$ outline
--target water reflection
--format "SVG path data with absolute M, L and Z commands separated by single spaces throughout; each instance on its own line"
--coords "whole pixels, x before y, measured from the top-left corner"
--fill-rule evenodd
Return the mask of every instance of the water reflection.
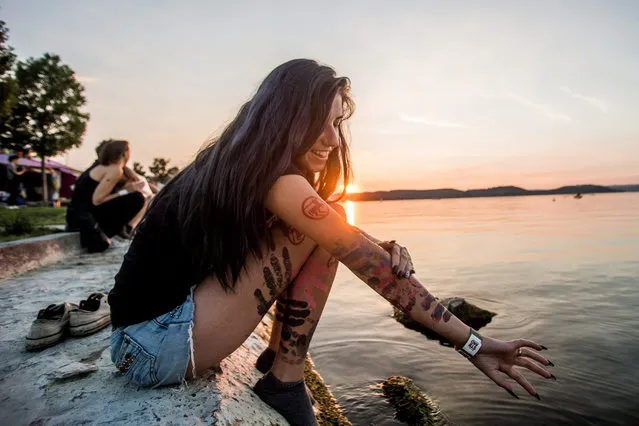
M 368 387 L 392 375 L 406 375 L 433 397 L 452 424 L 480 426 L 595 424 L 600 425 L 639 425 L 636 397 L 639 392 L 639 369 L 635 368 L 639 347 L 639 291 L 639 194 L 634 193 L 587 195 L 582 200 L 560 196 L 507 198 L 398 201 L 343 203 L 349 221 L 380 239 L 396 239 L 409 248 L 418 277 L 431 292 L 443 298 L 458 296 L 498 314 L 483 330 L 481 334 L 505 340 L 527 336 L 549 347 L 557 382 L 544 380 L 529 373 L 524 374 L 543 398 L 540 402 L 518 389 L 519 400 L 510 397 L 479 373 L 461 355 L 395 322 L 392 306 L 345 268 L 340 267 L 311 347 L 314 362 L 353 424 L 395 425 L 393 410 Z
M 351 225 L 355 226 L 355 203 L 352 201 L 347 200 L 344 204 L 344 207 L 346 211 L 347 218 L 347 222 Z

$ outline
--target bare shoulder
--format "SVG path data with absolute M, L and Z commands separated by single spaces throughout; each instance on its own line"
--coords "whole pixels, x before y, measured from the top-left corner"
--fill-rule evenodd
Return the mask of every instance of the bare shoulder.
M 274 205 L 278 205 L 285 201 L 302 196 L 311 192 L 315 194 L 315 191 L 304 177 L 291 174 L 293 175 L 285 175 L 278 178 L 268 192 L 267 197 L 267 204 Z
M 280 191 L 302 190 L 306 191 L 312 188 L 308 181 L 302 176 L 295 174 L 290 174 L 279 177 L 271 188 L 271 191 L 279 192 Z
M 104 179 L 113 180 L 118 180 L 123 176 L 123 171 L 121 167 L 116 164 L 106 166 L 100 165 L 96 166 L 92 171 L 91 169 L 90 175 L 94 180 L 101 181 Z

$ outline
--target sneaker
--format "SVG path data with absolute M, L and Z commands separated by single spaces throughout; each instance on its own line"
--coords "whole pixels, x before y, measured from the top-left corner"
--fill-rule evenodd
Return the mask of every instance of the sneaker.
M 92 293 L 87 299 L 81 301 L 79 307 L 72 309 L 70 313 L 69 329 L 71 336 L 85 336 L 96 332 L 106 327 L 111 323 L 110 312 L 107 295 L 103 293 Z
M 53 345 L 63 339 L 65 331 L 70 319 L 70 311 L 78 306 L 69 303 L 57 304 L 53 304 L 39 311 L 36 319 L 32 324 L 26 339 L 26 349 L 29 351 L 43 349 Z
M 129 225 L 125 225 L 119 233 L 116 235 L 125 240 L 132 240 L 133 238 L 133 228 Z

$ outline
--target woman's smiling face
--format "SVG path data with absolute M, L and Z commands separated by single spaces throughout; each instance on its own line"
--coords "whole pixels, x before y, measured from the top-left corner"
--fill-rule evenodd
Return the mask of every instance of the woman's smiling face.
M 337 93 L 333 101 L 330 112 L 321 134 L 308 152 L 300 156 L 295 160 L 295 164 L 304 170 L 314 173 L 321 172 L 325 167 L 327 163 L 329 154 L 340 145 L 339 126 L 343 117 L 342 97 L 340 93 Z

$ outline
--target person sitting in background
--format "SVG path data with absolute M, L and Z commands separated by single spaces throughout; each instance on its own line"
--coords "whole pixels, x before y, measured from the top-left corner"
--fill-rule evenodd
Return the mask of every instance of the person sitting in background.
M 50 185 L 49 200 L 52 207 L 60 207 L 60 197 L 59 193 L 61 184 L 61 177 L 60 172 L 52 168 L 49 169 Z
M 76 182 L 69 207 L 67 211 L 67 230 L 80 230 L 82 245 L 92 252 L 97 252 L 105 250 L 110 246 L 110 238 L 115 235 L 119 235 L 125 238 L 130 238 L 132 230 L 145 212 L 146 202 L 144 195 L 140 192 L 141 186 L 137 181 L 128 181 L 123 188 L 114 193 L 112 191 L 124 174 L 124 168 L 130 157 L 130 150 L 128 141 L 110 141 L 99 150 L 99 158 L 91 167 L 81 174 Z
M 20 196 L 21 189 L 20 186 L 20 176 L 24 174 L 26 170 L 23 168 L 18 166 L 19 156 L 15 155 L 11 155 L 9 158 L 9 162 L 7 165 L 7 184 L 9 196 L 6 203 L 11 206 L 23 204 L 23 201 Z
M 145 177 L 140 175 L 129 167 L 125 165 L 123 169 L 123 174 L 121 178 L 115 186 L 112 192 L 116 192 L 124 188 L 128 182 L 138 182 L 136 185 L 147 201 L 155 194 L 159 191 L 158 187 L 153 183 L 148 181 Z M 96 153 L 98 157 L 102 148 L 103 148 L 114 140 L 103 140 L 96 148 Z M 97 159 L 92 166 L 99 164 Z

